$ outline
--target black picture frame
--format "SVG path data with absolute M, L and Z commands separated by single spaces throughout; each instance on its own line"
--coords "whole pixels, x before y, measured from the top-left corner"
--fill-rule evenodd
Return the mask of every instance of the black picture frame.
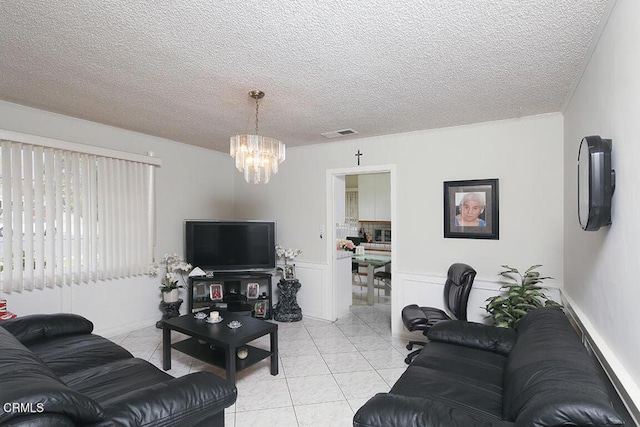
M 444 194 L 444 238 L 492 239 L 499 240 L 499 202 L 498 179 L 478 179 L 476 180 L 445 181 L 443 190 Z M 478 225 L 466 225 L 460 211 L 463 201 L 470 210 L 466 218 L 475 217 L 473 221 Z M 477 213 L 480 208 L 481 212 Z

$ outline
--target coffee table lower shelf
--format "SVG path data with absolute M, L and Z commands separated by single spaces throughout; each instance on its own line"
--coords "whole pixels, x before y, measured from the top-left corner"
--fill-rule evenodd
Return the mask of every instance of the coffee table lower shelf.
M 221 348 L 211 349 L 209 343 L 201 344 L 197 338 L 189 338 L 182 341 L 177 342 L 171 345 L 174 349 L 196 358 L 202 361 L 226 370 L 226 360 L 225 349 Z M 236 371 L 240 371 L 261 361 L 269 357 L 272 354 L 268 351 L 248 345 L 244 345 L 248 351 L 248 356 L 244 359 L 236 358 Z

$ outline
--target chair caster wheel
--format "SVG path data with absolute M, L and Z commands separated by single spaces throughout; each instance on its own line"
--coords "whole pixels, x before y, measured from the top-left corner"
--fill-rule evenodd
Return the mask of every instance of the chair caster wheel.
M 413 344 L 407 344 L 406 349 L 408 350 L 412 350 L 413 348 Z
M 410 365 L 412 361 L 411 359 L 407 357 L 407 358 L 404 359 L 404 362 L 408 365 Z

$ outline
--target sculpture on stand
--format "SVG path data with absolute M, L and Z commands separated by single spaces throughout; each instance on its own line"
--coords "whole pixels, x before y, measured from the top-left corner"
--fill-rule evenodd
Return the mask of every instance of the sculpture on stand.
M 273 319 L 277 321 L 286 322 L 294 322 L 302 320 L 302 311 L 297 302 L 296 295 L 301 287 L 300 283 L 295 277 L 295 265 L 287 263 L 294 260 L 302 251 L 298 249 L 286 249 L 279 245 L 276 245 L 276 253 L 279 258 L 284 258 L 284 266 L 279 268 L 283 273 L 283 277 L 276 286 L 281 290 L 279 300 L 274 309 Z
M 288 279 L 290 280 L 281 279 L 277 285 L 281 292 L 278 303 L 276 305 L 274 311 L 274 320 L 282 322 L 294 322 L 302 320 L 302 311 L 297 302 L 296 294 L 302 286 L 297 279 Z

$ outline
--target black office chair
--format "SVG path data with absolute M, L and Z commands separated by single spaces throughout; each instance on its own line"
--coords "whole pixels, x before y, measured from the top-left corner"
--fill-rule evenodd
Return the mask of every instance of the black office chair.
M 449 320 L 454 319 L 467 321 L 467 306 L 470 292 L 476 275 L 476 271 L 468 265 L 461 263 L 455 263 L 449 268 L 444 288 L 444 299 L 446 309 L 451 313 L 453 318 L 444 311 L 440 309 L 431 307 L 420 307 L 415 304 L 409 305 L 403 308 L 402 313 L 402 319 L 405 326 L 409 331 L 415 331 L 420 330 L 426 336 L 429 329 L 436 323 L 443 320 Z M 408 354 L 404 362 L 410 364 L 413 359 L 422 349 L 418 349 Z M 423 345 L 427 342 L 417 341 L 408 341 L 407 349 L 412 350 L 414 345 Z

